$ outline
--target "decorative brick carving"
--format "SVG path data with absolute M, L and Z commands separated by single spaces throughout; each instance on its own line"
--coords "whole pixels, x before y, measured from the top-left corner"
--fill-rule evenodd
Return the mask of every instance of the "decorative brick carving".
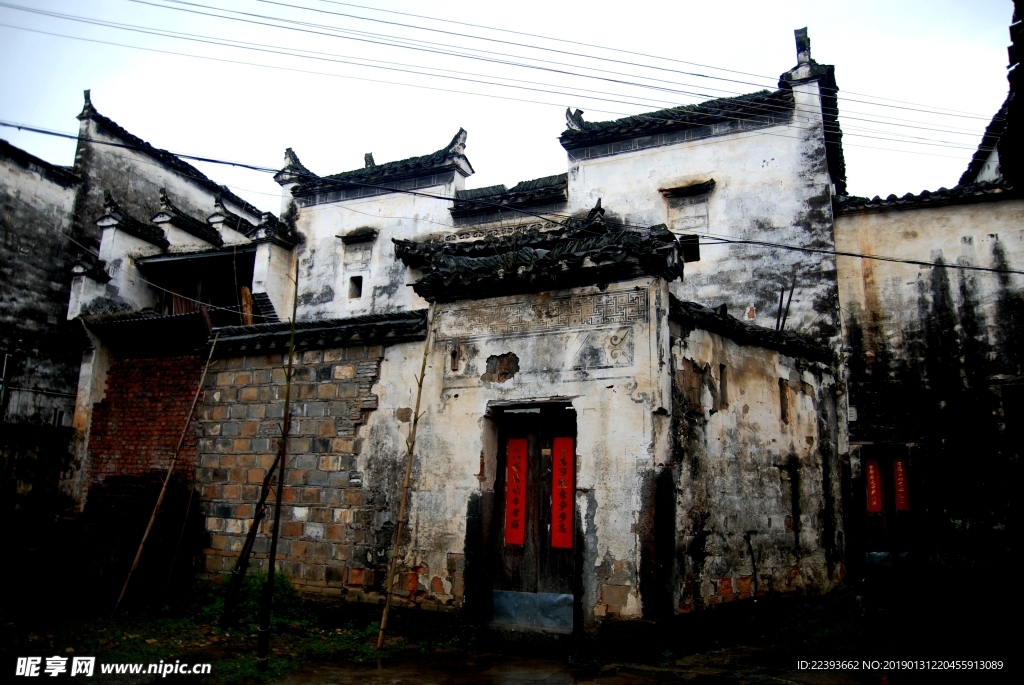
M 649 321 L 648 293 L 646 289 L 630 288 L 582 295 L 553 297 L 525 296 L 513 301 L 490 305 L 474 302 L 443 308 L 437 312 L 437 338 L 443 340 L 459 337 L 465 339 L 495 336 L 500 337 L 563 330 L 578 330 L 618 324 L 622 325 Z

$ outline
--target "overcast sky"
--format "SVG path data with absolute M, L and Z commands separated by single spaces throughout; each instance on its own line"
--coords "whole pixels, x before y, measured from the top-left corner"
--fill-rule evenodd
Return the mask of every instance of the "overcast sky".
M 569 2 L 523 0 L 502 3 L 394 0 L 187 0 L 0 0 L 0 120 L 76 133 L 83 89 L 90 88 L 96 109 L 147 141 L 168 150 L 273 167 L 281 167 L 284 149 L 291 146 L 310 170 L 325 175 L 363 166 L 363 153 L 372 152 L 378 163 L 429 153 L 446 145 L 461 125 L 468 131 L 467 154 L 476 170 L 467 187 L 516 182 L 567 170 L 565 152 L 557 142 L 567 105 L 584 110 L 591 121 L 775 87 L 778 75 L 796 65 L 793 29 L 808 26 L 814 59 L 836 67 L 850 193 L 864 195 L 915 192 L 956 184 L 989 120 L 1005 98 L 1011 0 L 806 2 L 773 1 Z M 279 190 L 268 174 L 196 163 L 208 175 L 264 210 L 279 211 Z M 53 163 L 71 165 L 75 142 L 0 127 L 0 137 Z M 63 18 L 19 11 L 16 5 L 75 17 Z M 104 21 L 106 26 L 81 22 L 81 18 Z

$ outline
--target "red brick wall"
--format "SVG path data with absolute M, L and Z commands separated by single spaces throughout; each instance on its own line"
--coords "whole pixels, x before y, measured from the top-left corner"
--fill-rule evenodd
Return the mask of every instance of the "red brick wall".
M 113 475 L 138 476 L 154 470 L 165 471 L 180 438 L 184 422 L 195 394 L 204 362 L 199 356 L 149 359 L 124 359 L 112 361 L 108 373 L 105 398 L 94 406 L 89 447 L 91 456 L 91 479 L 96 482 Z M 196 462 L 194 431 L 190 431 L 184 443 L 176 469 L 190 480 L 194 477 Z

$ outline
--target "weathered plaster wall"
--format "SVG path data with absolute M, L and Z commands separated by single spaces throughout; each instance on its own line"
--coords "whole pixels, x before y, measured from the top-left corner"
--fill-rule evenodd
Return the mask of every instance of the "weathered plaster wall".
M 448 201 L 399 193 L 389 193 L 372 197 L 306 206 L 299 210 L 297 228 L 307 240 L 297 251 L 300 262 L 299 285 L 300 289 L 298 319 L 339 318 L 373 313 L 426 308 L 426 303 L 407 286 L 411 279 L 405 266 L 395 258 L 393 238 L 412 239 L 452 227 Z M 347 245 L 338 237 L 364 227 L 378 231 L 375 241 Z M 421 189 L 426 192 L 447 197 L 453 196 L 464 180 L 459 174 L 454 174 L 456 180 L 446 185 Z M 353 276 L 362 278 L 361 298 L 349 298 L 350 280 Z
M 215 193 L 203 184 L 139 151 L 124 147 L 125 141 L 91 118 L 81 120 L 78 149 L 75 160 L 75 172 L 84 179 L 75 205 L 74 234 L 99 243 L 104 236 L 94 222 L 104 214 L 104 193 L 109 191 L 125 213 L 146 224 L 160 209 L 160 189 L 166 189 L 168 196 L 177 208 L 203 223 L 214 211 Z M 153 246 L 116 231 L 118 244 L 100 248 L 112 281 L 103 285 L 84 278 L 77 298 L 77 313 L 89 314 L 134 309 L 152 305 L 154 296 L 152 289 L 142 281 L 133 261 L 134 257 L 152 255 Z M 215 247 L 184 231 L 165 224 L 166 235 L 171 245 L 168 251 L 195 251 Z M 259 215 L 224 199 L 226 208 L 256 225 L 262 220 Z M 249 242 L 245 237 L 230 229 L 221 231 L 227 244 Z
M 258 244 L 254 263 L 253 280 L 253 293 L 267 293 L 279 319 L 283 320 L 291 318 L 293 300 L 295 289 L 293 282 L 295 252 L 270 242 L 262 242 Z
M 910 543 L 917 558 L 955 565 L 966 559 L 996 559 L 1008 546 L 1011 533 L 1007 525 L 1016 495 L 1006 478 L 1019 458 L 1020 430 L 1024 410 L 1024 275 L 1004 271 L 1024 271 L 1024 200 L 1006 200 L 940 207 L 840 214 L 835 225 L 838 250 L 914 260 L 1004 270 L 1000 273 L 843 257 L 839 261 L 845 344 L 849 351 L 850 404 L 856 408 L 858 418 L 849 425 L 854 443 L 909 445 L 909 486 L 915 533 Z M 857 478 L 854 493 L 863 515 L 863 481 Z
M 673 338 L 672 350 L 675 402 L 673 408 L 676 456 L 672 476 L 664 475 L 666 489 L 674 479 L 677 535 L 675 577 L 661 582 L 670 585 L 674 611 L 685 613 L 732 600 L 797 591 L 825 592 L 842 579 L 843 538 L 839 456 L 847 449 L 838 412 L 843 403 L 830 371 L 821 365 L 787 357 L 771 350 L 739 345 L 730 340 L 698 329 Z
M 67 173 L 0 140 L 0 342 L 0 388 L 0 462 L 3 468 L 3 509 L 14 535 L 11 555 L 31 548 L 33 535 L 41 531 L 50 532 L 47 525 L 68 504 L 58 491 L 58 481 L 71 462 L 71 422 L 82 337 L 80 332 L 66 321 L 65 313 L 70 289 L 71 263 L 81 250 L 68 239 L 77 180 Z
M 12 154 L 0 154 L 0 279 L 4 286 L 0 301 L 0 355 L 11 354 L 6 359 L 6 388 L 0 408 L 0 420 L 44 424 L 53 421 L 55 411 L 65 412 L 59 425 L 70 425 L 78 363 L 80 338 L 65 317 L 70 288 L 71 264 L 79 249 L 67 238 L 77 184 L 65 173 L 56 177 L 43 166 L 32 163 L 29 155 L 12 148 Z
M 858 408 L 858 421 L 850 425 L 854 436 L 869 439 L 891 438 L 909 441 L 921 428 L 907 414 L 912 408 L 903 393 L 917 391 L 906 384 L 936 382 L 939 366 L 952 362 L 965 371 L 947 372 L 965 376 L 965 381 L 954 385 L 1001 384 L 1024 374 L 1020 344 L 1024 331 L 1021 307 L 1024 278 L 1020 274 L 938 268 L 840 256 L 840 287 L 847 345 L 855 349 L 851 358 L 851 403 Z M 899 211 L 842 213 L 835 224 L 838 250 L 912 260 L 1020 271 L 1024 269 L 1024 201 L 1014 200 Z
M 680 299 L 716 307 L 724 302 L 737 317 L 766 326 L 774 325 L 781 288 L 789 289 L 795 274 L 797 280 L 787 329 L 826 339 L 838 335 L 835 258 L 785 249 L 741 244 L 707 245 L 711 236 L 778 243 L 789 246 L 833 249 L 830 178 L 827 166 L 817 83 L 812 82 L 794 86 L 796 109 L 790 124 L 579 161 L 569 160 L 569 211 L 585 211 L 601 199 L 609 220 L 647 226 L 662 223 L 673 226 L 669 203 L 657 190 L 713 180 L 717 183 L 707 199 L 707 229 L 680 231 L 701 236 L 701 261 L 686 264 L 685 279 L 672 284 L 672 293 Z
M 96 406 L 104 397 L 111 360 L 109 350 L 100 342 L 98 338 L 86 329 L 85 334 L 89 342 L 88 349 L 84 350 L 81 355 L 76 396 L 74 400 L 74 414 L 73 419 L 74 435 L 72 451 L 73 457 L 71 467 L 62 477 L 60 485 L 62 491 L 78 502 L 80 506 L 84 503 L 90 486 L 89 471 L 90 462 L 88 448 L 91 435 L 93 413 Z
M 481 498 L 493 497 L 497 448 L 490 408 L 558 399 L 571 402 L 577 416 L 577 519 L 583 533 L 582 604 L 585 624 L 590 625 L 607 614 L 638 618 L 644 609 L 637 576 L 641 552 L 636 525 L 644 484 L 658 463 L 667 461 L 669 448 L 662 423 L 671 399 L 668 378 L 667 284 L 660 280 L 647 278 L 611 285 L 605 291 L 595 287 L 436 306 L 434 329 L 436 337 L 427 361 L 415 462 L 408 545 L 403 548 L 404 567 L 418 570 L 418 590 L 445 601 L 457 593 L 445 576 L 452 563 L 478 543 L 466 526 Z M 368 441 L 358 460 L 369 490 L 385 498 L 382 529 L 396 514 L 404 447 L 423 350 L 420 344 L 387 347 L 376 392 L 380 406 L 362 430 Z M 487 378 L 488 358 L 513 353 L 520 369 L 508 379 Z M 451 352 L 459 350 L 458 369 L 451 369 Z

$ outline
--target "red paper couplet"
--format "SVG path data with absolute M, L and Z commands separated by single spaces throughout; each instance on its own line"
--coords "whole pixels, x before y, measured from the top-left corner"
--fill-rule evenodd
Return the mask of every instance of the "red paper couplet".
M 507 464 L 505 510 L 505 545 L 524 545 L 527 480 L 527 441 L 524 437 L 507 440 Z
M 553 442 L 552 459 L 552 506 L 551 529 L 551 547 L 569 549 L 573 548 L 574 508 L 574 439 L 569 437 L 556 437 Z
M 877 513 L 882 511 L 883 504 L 882 499 L 882 486 L 881 475 L 877 459 L 868 459 L 865 463 L 866 489 L 867 501 L 867 511 L 873 513 Z
M 906 463 L 904 459 L 895 459 L 893 463 L 894 470 L 895 500 L 897 511 L 909 511 L 909 506 Z

